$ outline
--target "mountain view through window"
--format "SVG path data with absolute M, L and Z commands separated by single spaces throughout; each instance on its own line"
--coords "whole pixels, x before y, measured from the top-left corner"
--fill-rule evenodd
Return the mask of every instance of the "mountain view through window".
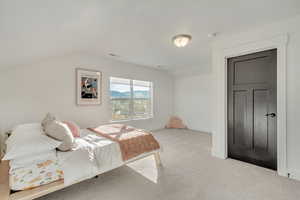
M 112 120 L 120 120 L 137 119 L 148 118 L 152 116 L 152 82 L 145 81 L 133 80 L 121 78 L 111 77 L 110 80 L 110 92 L 112 111 Z

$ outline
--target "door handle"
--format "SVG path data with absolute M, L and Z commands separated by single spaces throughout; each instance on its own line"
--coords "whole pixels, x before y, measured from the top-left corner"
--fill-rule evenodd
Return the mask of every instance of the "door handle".
M 274 113 L 267 113 L 269 114 L 264 115 L 268 117 L 269 116 L 272 118 L 276 117 L 276 114 Z

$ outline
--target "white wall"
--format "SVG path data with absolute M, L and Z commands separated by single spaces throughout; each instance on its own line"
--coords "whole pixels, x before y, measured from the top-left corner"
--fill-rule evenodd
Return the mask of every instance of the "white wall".
M 47 112 L 55 113 L 60 119 L 71 120 L 77 123 L 82 127 L 90 127 L 109 122 L 111 115 L 109 100 L 109 87 L 108 82 L 110 76 L 114 76 L 144 80 L 153 81 L 154 85 L 154 119 L 132 121 L 128 123 L 141 128 L 150 129 L 152 130 L 162 128 L 173 111 L 172 95 L 173 89 L 172 77 L 166 72 L 117 61 L 85 54 L 76 54 L 73 55 L 50 59 L 34 64 L 27 66 L 20 66 L 3 70 L 0 71 L 0 129 L 3 131 L 12 128 L 15 124 L 41 121 Z M 76 97 L 75 69 L 76 67 L 98 70 L 103 72 L 102 102 L 102 106 L 77 106 L 75 101 Z
M 300 81 L 299 77 L 300 71 L 300 30 L 300 16 L 291 19 L 260 27 L 253 28 L 253 29 L 246 32 L 221 36 L 217 38 L 213 46 L 213 59 L 220 49 L 227 49 L 274 37 L 274 36 L 288 33 L 289 37 L 289 42 L 287 48 L 287 172 L 291 174 L 292 177 L 300 179 L 300 133 L 299 135 L 300 109 L 299 105 L 300 101 Z M 214 82 L 213 90 L 216 91 L 213 95 L 213 99 L 218 99 L 218 93 L 223 93 L 225 89 L 220 85 L 216 87 L 218 76 L 218 70 L 220 70 L 218 60 L 213 60 L 213 84 Z M 217 120 L 212 120 L 213 144 L 213 151 L 216 144 L 214 140 L 219 137 L 222 133 Z M 215 100 L 212 107 L 215 114 L 222 113 L 223 111 L 219 112 L 218 108 L 220 108 Z M 217 89 L 221 87 L 221 92 Z
M 210 87 L 212 83 L 211 78 L 211 74 L 204 73 L 202 74 L 197 73 L 193 75 L 176 76 L 174 80 L 174 114 L 182 118 L 190 130 L 191 129 L 209 133 L 211 132 L 211 114 L 212 116 L 211 107 L 211 100 L 212 92 Z

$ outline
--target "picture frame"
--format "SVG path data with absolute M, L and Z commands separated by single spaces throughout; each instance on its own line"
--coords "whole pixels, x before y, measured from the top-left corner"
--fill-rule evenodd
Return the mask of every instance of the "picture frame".
M 88 105 L 101 105 L 102 101 L 102 72 L 94 70 L 80 68 L 76 68 L 76 87 L 77 87 L 76 91 L 77 101 L 77 105 L 81 106 Z

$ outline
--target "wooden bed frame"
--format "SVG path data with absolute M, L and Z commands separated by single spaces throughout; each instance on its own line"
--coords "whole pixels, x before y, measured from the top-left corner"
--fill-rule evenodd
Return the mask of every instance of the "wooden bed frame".
M 48 194 L 57 191 L 66 187 L 69 187 L 64 185 L 64 181 L 62 180 L 57 181 L 41 186 L 28 190 L 27 190 L 11 193 L 9 185 L 9 161 L 2 161 L 0 164 L 0 200 L 31 200 Z M 150 154 L 144 155 L 146 156 L 138 157 L 137 159 L 129 160 L 131 161 L 124 164 L 127 164 L 146 157 L 154 155 L 155 160 L 157 167 L 161 166 L 160 153 L 157 151 Z M 78 183 L 82 181 L 77 182 Z

